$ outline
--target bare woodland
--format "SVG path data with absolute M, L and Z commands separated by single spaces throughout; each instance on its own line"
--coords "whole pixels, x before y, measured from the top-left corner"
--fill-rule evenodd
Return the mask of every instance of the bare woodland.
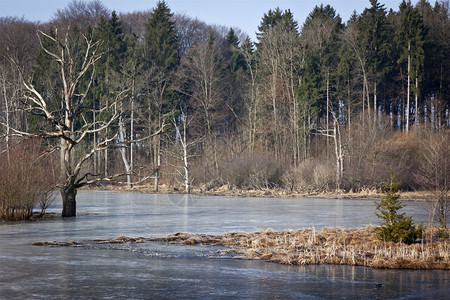
M 428 207 L 441 226 L 445 227 L 449 208 L 450 44 L 449 1 L 439 1 L 434 4 L 422 0 L 415 4 L 403 0 L 397 11 L 387 11 L 379 1 L 371 0 L 364 11 L 356 13 L 345 22 L 330 5 L 318 5 L 301 24 L 289 10 L 273 9 L 262 16 L 255 42 L 238 29 L 213 26 L 185 15 L 171 14 L 169 3 L 160 2 L 151 10 L 118 15 L 96 0 L 88 2 L 74 0 L 65 9 L 56 11 L 50 23 L 35 23 L 15 17 L 0 19 L 0 149 L 2 172 L 0 179 L 0 212 L 14 220 L 14 213 L 30 213 L 26 201 L 49 203 L 48 190 L 59 189 L 63 200 L 63 217 L 76 216 L 76 190 L 87 185 L 125 184 L 131 187 L 137 184 L 152 186 L 156 192 L 162 184 L 190 193 L 193 187 L 205 191 L 226 185 L 230 189 L 282 189 L 316 193 L 322 191 L 359 191 L 380 188 L 390 168 L 398 175 L 402 190 L 425 190 L 434 194 Z M 32 197 L 7 191 L 14 185 L 36 190 Z M 21 171 L 16 170 L 19 155 L 25 163 Z M 8 204 L 13 197 L 19 199 L 15 205 Z M 15 185 L 9 181 L 17 177 Z

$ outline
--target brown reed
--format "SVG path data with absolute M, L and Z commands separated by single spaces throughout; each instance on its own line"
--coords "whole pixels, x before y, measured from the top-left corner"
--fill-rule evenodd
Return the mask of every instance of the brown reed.
M 369 226 L 364 228 L 349 229 L 324 227 L 319 233 L 314 229 L 286 230 L 278 232 L 268 229 L 264 231 L 252 233 L 229 233 L 219 236 L 199 234 L 179 233 L 151 240 L 193 245 L 200 244 L 222 245 L 229 248 L 242 259 L 253 259 L 295 265 L 324 264 L 347 265 L 355 265 L 379 268 L 400 269 L 450 269 L 450 244 L 448 240 L 428 241 L 423 241 L 409 245 L 402 243 L 384 242 L 376 239 L 375 227 Z

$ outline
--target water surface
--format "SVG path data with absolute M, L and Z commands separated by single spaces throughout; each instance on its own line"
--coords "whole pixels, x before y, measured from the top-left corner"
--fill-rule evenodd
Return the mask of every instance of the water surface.
M 258 261 L 236 260 L 220 255 L 222 248 L 209 246 L 185 246 L 151 242 L 147 243 L 99 246 L 89 242 L 96 238 L 107 239 L 123 235 L 134 237 L 154 237 L 179 232 L 218 234 L 234 231 L 250 232 L 270 228 L 278 230 L 316 227 L 319 231 L 323 226 L 358 227 L 379 223 L 374 214 L 373 200 L 359 200 L 309 198 L 295 199 L 215 197 L 189 197 L 181 195 L 152 195 L 136 193 L 103 191 L 80 191 L 77 200 L 78 218 L 48 220 L 29 223 L 0 223 L 0 298 L 11 299 L 23 298 L 40 299 L 48 298 L 97 299 L 113 298 L 118 299 L 234 299 L 238 298 L 253 299 L 399 299 L 445 299 L 450 292 L 450 271 L 386 270 L 347 266 L 287 266 Z M 82 241 L 89 245 L 80 248 L 70 247 L 39 247 L 30 245 L 36 241 L 67 241 L 71 240 Z M 427 221 L 427 215 L 418 203 L 409 202 L 404 212 L 413 216 L 414 222 Z M 58 212 L 62 209 L 58 200 L 50 210 Z

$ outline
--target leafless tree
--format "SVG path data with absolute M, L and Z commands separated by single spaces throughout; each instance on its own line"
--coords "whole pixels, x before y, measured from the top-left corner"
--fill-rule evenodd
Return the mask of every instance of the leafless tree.
M 193 149 L 195 145 L 201 142 L 199 139 L 193 139 L 189 137 L 188 130 L 190 119 L 184 110 L 176 121 L 175 117 L 172 121 L 173 126 L 175 127 L 176 135 L 175 143 L 173 153 L 175 157 L 176 161 L 182 161 L 182 166 L 181 171 L 178 165 L 174 165 L 177 170 L 178 174 L 182 176 L 184 182 L 185 192 L 190 194 L 191 188 L 191 184 L 192 180 L 190 172 L 190 168 L 191 160 L 195 157 L 195 153 L 193 153 Z
M 28 112 L 41 118 L 51 125 L 49 130 L 33 133 L 14 131 L 24 135 L 36 135 L 44 137 L 59 139 L 61 174 L 59 187 L 63 201 L 62 217 L 71 217 L 76 215 L 76 199 L 77 189 L 93 181 L 95 173 L 83 172 L 83 164 L 98 151 L 103 149 L 117 137 L 117 133 L 110 135 L 80 155 L 77 152 L 81 144 L 89 135 L 107 129 L 120 116 L 117 107 L 117 99 L 101 109 L 110 111 L 110 117 L 104 121 L 90 122 L 86 115 L 86 108 L 84 104 L 91 85 L 94 64 L 102 56 L 98 51 L 99 42 L 94 42 L 89 36 L 83 36 L 84 42 L 84 51 L 78 58 L 72 50 L 72 46 L 69 42 L 69 30 L 63 38 L 59 37 L 57 28 L 54 36 L 38 30 L 38 36 L 42 50 L 59 66 L 59 74 L 62 87 L 61 93 L 60 110 L 55 111 L 50 108 L 49 101 L 33 84 L 31 79 L 27 77 L 21 72 L 24 89 L 24 101 Z M 81 80 L 86 80 L 87 84 L 82 87 Z M 17 61 L 10 57 L 19 69 Z M 52 48 L 46 47 L 45 44 L 51 44 Z
M 8 58 L 8 56 L 12 56 L 19 63 L 21 70 L 26 73 L 30 70 L 30 67 L 37 54 L 39 49 L 36 36 L 36 28 L 37 24 L 25 21 L 26 20 L 15 18 L 0 18 L 0 120 L 5 126 L 0 126 L 0 133 L 3 132 L 4 144 L 7 154 L 11 145 L 12 127 L 19 128 L 25 128 L 24 118 L 20 110 L 21 104 L 19 97 L 23 88 L 20 79 L 18 71 Z M 4 149 L 0 145 L 0 151 Z
M 52 24 L 61 28 L 62 29 L 67 29 L 69 24 L 73 28 L 78 28 L 81 32 L 85 32 L 86 28 L 89 27 L 94 28 L 102 16 L 106 18 L 110 13 L 108 9 L 104 6 L 100 0 L 92 0 L 88 1 L 80 0 L 72 0 L 65 8 L 57 10 L 52 20 Z
M 419 169 L 415 176 L 417 181 L 423 189 L 432 191 L 434 197 L 428 201 L 429 205 L 429 211 L 431 215 L 436 217 L 441 228 L 445 229 L 447 225 L 447 220 L 450 208 L 450 135 L 448 130 L 442 130 L 442 132 L 430 135 L 429 139 L 425 140 L 424 151 L 420 161 Z
M 217 140 L 218 128 L 223 120 L 223 116 L 224 110 L 220 109 L 223 102 L 220 67 L 220 54 L 219 49 L 214 39 L 205 43 L 201 43 L 194 46 L 189 50 L 187 55 L 182 62 L 180 73 L 181 81 L 185 83 L 180 89 L 181 92 L 186 94 L 189 98 L 189 107 L 193 110 L 191 115 L 194 121 L 191 125 L 191 134 L 196 134 L 205 137 L 206 142 L 205 149 L 207 163 L 213 165 L 215 170 L 218 170 L 218 155 Z
M 341 132 L 340 128 L 340 124 L 338 119 L 335 113 L 333 113 L 333 124 L 332 128 L 323 129 L 323 130 L 319 129 L 318 132 L 322 135 L 332 138 L 334 143 L 334 148 L 336 163 L 336 175 L 335 180 L 336 186 L 336 190 L 340 190 L 342 178 L 343 178 L 344 170 L 345 146 Z

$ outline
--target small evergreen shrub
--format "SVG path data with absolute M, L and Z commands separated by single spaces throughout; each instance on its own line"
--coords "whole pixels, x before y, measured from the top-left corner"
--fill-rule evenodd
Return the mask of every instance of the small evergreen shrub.
M 383 220 L 377 230 L 377 239 L 384 241 L 401 242 L 409 244 L 414 242 L 420 234 L 420 230 L 416 230 L 411 216 L 405 216 L 404 213 L 400 213 L 399 210 L 405 206 L 400 200 L 400 195 L 398 191 L 399 182 L 396 180 L 396 176 L 391 169 L 389 179 L 387 182 L 383 182 L 383 191 L 384 195 L 379 202 L 375 200 L 375 204 L 377 212 L 375 213 L 377 217 Z

